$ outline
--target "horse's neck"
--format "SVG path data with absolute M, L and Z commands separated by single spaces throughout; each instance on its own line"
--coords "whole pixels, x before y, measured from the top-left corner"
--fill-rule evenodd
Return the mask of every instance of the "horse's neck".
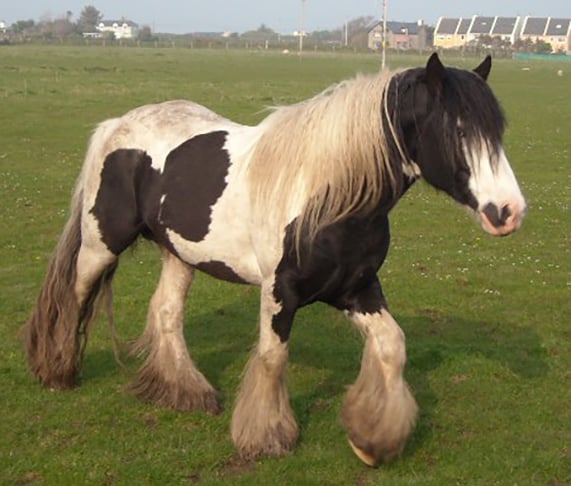
M 401 173 L 402 178 L 400 183 L 395 186 L 394 191 L 385 191 L 385 195 L 382 197 L 377 206 L 371 214 L 372 219 L 382 215 L 387 215 L 396 205 L 399 201 L 419 178 L 418 176 L 411 176 Z

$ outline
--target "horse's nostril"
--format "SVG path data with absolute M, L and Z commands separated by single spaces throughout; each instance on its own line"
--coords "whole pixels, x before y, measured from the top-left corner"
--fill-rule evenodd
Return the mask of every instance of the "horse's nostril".
M 509 205 L 506 205 L 502 207 L 502 208 L 500 216 L 500 221 L 503 225 L 504 224 L 506 223 L 508 218 L 512 215 L 512 211 L 510 210 Z
M 496 228 L 500 228 L 505 225 L 507 220 L 511 216 L 511 211 L 507 205 L 503 206 L 501 210 L 496 205 L 492 203 L 488 203 L 482 210 L 489 222 Z

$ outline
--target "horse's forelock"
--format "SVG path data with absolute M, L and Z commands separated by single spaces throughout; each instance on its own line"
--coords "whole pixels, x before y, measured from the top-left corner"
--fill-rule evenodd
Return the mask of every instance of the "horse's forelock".
M 448 116 L 446 126 L 447 137 L 451 146 L 460 147 L 462 142 L 476 153 L 481 153 L 485 150 L 490 156 L 490 161 L 494 166 L 497 162 L 502 145 L 502 139 L 506 124 L 505 116 L 498 101 L 490 89 L 489 85 L 472 72 L 452 68 L 448 68 L 447 87 L 443 98 L 444 108 Z

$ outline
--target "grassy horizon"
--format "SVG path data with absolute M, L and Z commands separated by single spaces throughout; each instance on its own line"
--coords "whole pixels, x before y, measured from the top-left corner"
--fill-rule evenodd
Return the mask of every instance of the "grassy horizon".
M 571 183 L 569 134 L 571 130 L 571 72 L 564 63 L 508 60 L 495 61 L 489 81 L 508 115 L 505 148 L 530 206 L 522 230 L 506 239 L 491 239 L 447 197 L 419 182 L 403 199 L 391 215 L 392 241 L 389 256 L 380 273 L 391 311 L 407 335 L 408 361 L 406 375 L 420 407 L 419 425 L 399 461 L 369 470 L 352 455 L 338 417 L 345 390 L 358 374 L 362 342 L 343 315 L 321 304 L 300 310 L 292 331 L 288 374 L 291 402 L 302 432 L 297 448 L 286 458 L 242 462 L 236 455 L 228 432 L 232 406 L 244 364 L 257 338 L 258 288 L 223 283 L 199 274 L 187 305 L 185 335 L 194 360 L 221 394 L 225 410 L 219 417 L 165 410 L 137 401 L 124 390 L 140 362 L 127 356 L 127 344 L 142 333 L 149 300 L 157 281 L 160 264 L 157 249 L 145 242 L 122 256 L 114 287 L 116 317 L 126 369 L 116 364 L 105 319 L 95 325 L 86 350 L 81 387 L 69 392 L 51 392 L 38 386 L 28 372 L 18 332 L 33 307 L 52 250 L 65 222 L 74 181 L 79 172 L 90 133 L 97 123 L 143 104 L 187 97 L 243 124 L 257 124 L 265 115 L 265 107 L 298 102 L 347 77 L 379 69 L 379 57 L 365 54 L 314 54 L 286 56 L 276 52 L 210 50 L 15 46 L 0 49 L 0 142 L 0 411 L 0 484 L 289 484 L 358 485 L 527 484 L 562 485 L 571 483 L 571 218 Z M 425 63 L 422 57 L 388 57 L 391 68 Z M 445 63 L 475 68 L 477 59 L 446 59 Z

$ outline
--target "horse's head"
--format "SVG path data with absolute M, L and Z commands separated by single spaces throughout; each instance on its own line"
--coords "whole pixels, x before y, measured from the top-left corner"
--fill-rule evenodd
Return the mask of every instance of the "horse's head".
M 444 191 L 457 201 L 474 212 L 487 232 L 496 236 L 508 235 L 520 227 L 526 209 L 526 204 L 503 148 L 502 140 L 505 124 L 505 119 L 499 104 L 486 81 L 491 68 L 491 60 L 489 56 L 473 71 L 444 67 L 436 54 L 432 54 L 425 68 L 405 71 L 398 80 L 399 117 L 406 147 L 411 158 L 417 165 L 424 179 L 436 188 Z

